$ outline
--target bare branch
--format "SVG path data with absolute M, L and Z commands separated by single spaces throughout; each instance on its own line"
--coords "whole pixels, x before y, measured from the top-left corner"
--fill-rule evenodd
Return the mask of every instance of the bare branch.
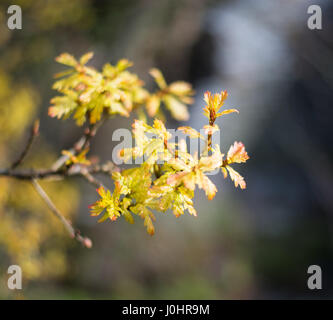
M 27 144 L 25 148 L 22 152 L 17 160 L 12 164 L 11 169 L 15 169 L 17 167 L 21 164 L 22 164 L 30 149 L 33 143 L 35 138 L 39 135 L 39 120 L 36 120 L 31 130 L 31 131 Z
M 51 169 L 0 169 L 0 177 L 3 176 L 17 179 L 22 180 L 43 179 L 47 179 L 52 177 L 55 178 L 60 178 L 76 176 L 82 176 L 82 172 L 83 168 L 82 166 L 75 166 L 68 170 L 62 169 L 55 170 Z M 111 162 L 106 163 L 101 165 L 96 165 L 84 168 L 88 173 L 93 174 L 105 174 L 110 175 L 114 172 L 120 172 L 121 170 Z
M 5 169 L 0 169 L 0 176 L 3 176 L 10 177 L 22 180 L 42 179 L 47 178 L 53 176 L 65 176 L 69 175 L 65 171 L 48 169 L 23 169 L 19 170 Z
M 0 177 L 3 176 L 23 180 L 30 180 L 34 188 L 47 205 L 54 215 L 60 220 L 71 237 L 72 238 L 78 241 L 88 248 L 92 248 L 92 242 L 89 238 L 81 236 L 80 232 L 74 229 L 71 224 L 61 213 L 38 182 L 37 179 L 61 179 L 70 176 L 82 176 L 90 183 L 98 187 L 103 186 L 102 182 L 101 182 L 92 175 L 95 174 L 102 173 L 110 175 L 114 171 L 120 171 L 120 169 L 110 162 L 102 165 L 97 165 L 86 167 L 78 165 L 74 165 L 68 168 L 63 166 L 68 159 L 68 156 L 62 156 L 55 162 L 51 169 L 29 169 L 17 170 L 16 168 L 23 162 L 31 147 L 35 138 L 39 133 L 39 121 L 36 121 L 31 131 L 31 133 L 26 146 L 18 159 L 14 162 L 10 168 L 6 169 L 0 169 Z M 95 124 L 90 124 L 83 135 L 70 151 L 75 155 L 79 153 L 86 148 L 89 147 L 90 141 L 95 135 L 97 131 L 105 121 L 106 117 L 104 116 L 101 121 Z
M 79 231 L 75 230 L 72 226 L 70 222 L 66 219 L 56 207 L 42 187 L 40 185 L 36 179 L 32 179 L 32 184 L 37 192 L 40 196 L 45 202 L 54 215 L 61 221 L 65 228 L 67 230 L 71 237 L 75 239 L 84 245 L 85 247 L 90 248 L 92 247 L 92 242 L 89 238 L 81 236 Z

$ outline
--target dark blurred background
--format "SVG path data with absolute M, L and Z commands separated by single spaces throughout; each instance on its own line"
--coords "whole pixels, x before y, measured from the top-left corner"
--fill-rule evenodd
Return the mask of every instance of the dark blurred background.
M 59 53 L 68 52 L 78 56 L 88 51 L 96 52 L 91 65 L 99 68 L 107 61 L 113 63 L 124 56 L 134 62 L 133 70 L 152 87 L 148 71 L 152 67 L 160 68 L 169 82 L 182 79 L 192 83 L 196 91 L 196 102 L 190 109 L 191 118 L 188 124 L 198 129 L 205 123 L 202 113 L 204 91 L 229 90 L 226 106 L 239 108 L 240 115 L 222 119 L 219 124 L 222 129 L 221 147 L 224 152 L 235 140 L 244 142 L 251 159 L 238 168 L 247 181 L 247 190 L 235 189 L 230 181 L 224 180 L 222 175 L 211 177 L 220 190 L 213 201 L 208 201 L 200 191 L 196 196 L 197 218 L 185 215 L 177 219 L 170 213 L 157 215 L 155 237 L 148 236 L 139 220 L 134 226 L 122 221 L 99 224 L 90 215 L 86 206 L 96 200 L 95 190 L 83 182 L 75 181 L 80 189 L 80 206 L 75 223 L 94 240 L 94 249 L 88 250 L 72 244 L 67 249 L 67 272 L 55 279 L 35 279 L 28 283 L 22 294 L 27 298 L 193 299 L 311 298 L 331 298 L 333 293 L 333 169 L 332 161 L 333 43 L 333 1 L 250 0 L 220 1 L 196 0 L 139 0 L 135 1 L 77 0 L 31 0 L 10 2 L 0 1 L 0 70 L 10 75 L 13 81 L 23 81 L 38 93 L 39 107 L 37 114 L 41 119 L 41 134 L 55 152 L 69 147 L 81 133 L 71 121 L 58 121 L 47 116 L 49 100 L 56 93 L 51 90 L 53 74 L 63 69 L 53 61 Z M 110 159 L 115 143 L 110 142 L 113 131 L 119 127 L 130 127 L 132 119 L 114 119 L 98 133 L 91 153 L 100 154 L 102 159 Z M 6 10 L 9 4 L 21 5 L 23 13 L 23 30 L 9 31 L 6 27 Z M 323 289 L 310 291 L 307 287 L 307 268 L 314 263 L 322 267 L 323 274 Z M 323 15 L 323 30 L 310 30 L 307 26 L 307 8 L 312 4 L 321 5 Z M 166 126 L 173 129 L 180 124 L 170 120 Z

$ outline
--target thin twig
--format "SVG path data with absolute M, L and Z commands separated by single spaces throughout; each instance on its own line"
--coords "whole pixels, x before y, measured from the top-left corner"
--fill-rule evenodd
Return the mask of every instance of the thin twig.
M 11 169 L 15 169 L 17 167 L 21 164 L 22 164 L 30 149 L 31 148 L 35 138 L 39 135 L 39 120 L 36 120 L 31 130 L 31 132 L 27 143 L 24 149 L 17 160 L 12 164 Z
M 54 215 L 61 221 L 65 228 L 67 230 L 71 237 L 75 239 L 84 245 L 85 247 L 90 248 L 92 247 L 92 242 L 89 238 L 81 236 L 80 232 L 76 231 L 56 207 L 42 187 L 40 185 L 36 179 L 32 179 L 32 184 L 37 192 L 40 196 L 45 202 Z
M 16 170 L 8 169 L 0 169 L 0 176 L 4 176 L 14 178 L 21 180 L 43 179 L 46 178 L 53 176 L 69 176 L 67 175 L 69 174 L 64 171 L 58 170 L 57 171 L 50 169 L 23 169 L 19 170 L 15 169 Z
M 104 123 L 106 119 L 105 115 L 102 119 L 94 124 L 90 124 L 88 128 L 86 128 L 86 129 L 83 136 L 79 139 L 69 151 L 70 152 L 74 155 L 76 155 L 89 146 L 91 140 L 96 134 L 98 130 Z M 62 167 L 69 158 L 67 155 L 62 155 L 52 166 L 52 170 L 57 170 Z
M 66 170 L 60 169 L 56 170 L 50 169 L 0 169 L 0 176 L 8 177 L 17 179 L 22 180 L 43 179 L 47 179 L 51 177 L 58 177 L 60 178 L 65 177 L 82 176 L 82 167 L 79 167 L 79 169 L 72 169 Z M 93 174 L 105 174 L 109 175 L 113 172 L 119 172 L 120 170 L 119 168 L 110 162 L 100 165 L 96 165 L 85 168 L 84 170 L 88 171 L 88 173 Z
M 99 187 L 104 185 L 92 175 L 94 174 L 102 173 L 110 175 L 113 171 L 117 171 L 121 170 L 110 162 L 102 165 L 97 165 L 88 167 L 74 166 L 63 168 L 63 166 L 68 159 L 68 156 L 62 156 L 56 161 L 50 169 L 33 169 L 17 170 L 16 168 L 23 162 L 31 147 L 36 136 L 38 136 L 39 130 L 39 121 L 36 121 L 33 127 L 26 146 L 18 159 L 14 162 L 10 168 L 6 169 L 0 169 L 0 177 L 3 176 L 23 180 L 30 180 L 34 188 L 47 205 L 54 215 L 60 220 L 71 237 L 82 243 L 85 247 L 89 248 L 92 246 L 92 242 L 89 238 L 81 236 L 80 232 L 76 231 L 56 207 L 45 191 L 38 182 L 37 179 L 63 178 L 69 176 L 83 176 L 89 183 Z M 84 134 L 70 150 L 74 155 L 78 154 L 83 150 L 89 147 L 90 141 L 95 135 L 98 130 L 106 120 L 105 114 L 100 121 L 94 124 L 90 124 L 88 128 L 85 130 Z
M 101 164 L 97 164 L 90 167 L 89 168 L 89 172 L 92 174 L 104 173 L 105 174 L 110 175 L 114 172 L 119 172 L 122 170 L 110 161 L 105 162 L 107 163 Z
M 95 186 L 100 187 L 104 187 L 103 183 L 96 178 L 90 173 L 89 172 L 89 171 L 84 168 L 84 169 L 81 170 L 81 175 L 89 182 Z
M 89 238 L 81 236 L 80 232 L 74 229 L 71 224 L 61 213 L 38 182 L 37 179 L 47 179 L 62 178 L 70 176 L 82 176 L 90 183 L 97 187 L 104 186 L 101 182 L 92 175 L 100 173 L 111 175 L 113 171 L 121 171 L 113 163 L 109 162 L 105 164 L 87 167 L 77 166 L 73 166 L 69 168 L 63 168 L 63 166 L 68 159 L 68 156 L 63 156 L 58 159 L 50 169 L 16 169 L 24 160 L 32 145 L 34 140 L 38 136 L 39 130 L 39 121 L 36 121 L 33 127 L 26 146 L 18 159 L 14 162 L 10 168 L 4 169 L 0 169 L 0 177 L 2 176 L 22 180 L 30 180 L 34 188 L 47 205 L 54 215 L 60 220 L 71 237 L 82 243 L 85 247 L 90 248 L 92 247 L 92 242 Z M 74 154 L 77 154 L 86 148 L 89 147 L 90 141 L 104 122 L 106 118 L 104 116 L 101 121 L 89 126 L 85 131 L 83 135 L 70 151 Z

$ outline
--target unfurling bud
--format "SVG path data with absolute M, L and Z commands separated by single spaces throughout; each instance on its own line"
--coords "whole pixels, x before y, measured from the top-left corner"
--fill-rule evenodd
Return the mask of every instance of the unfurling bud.
M 92 248 L 92 243 L 91 239 L 90 239 L 86 237 L 85 239 L 84 237 L 83 243 L 86 248 Z

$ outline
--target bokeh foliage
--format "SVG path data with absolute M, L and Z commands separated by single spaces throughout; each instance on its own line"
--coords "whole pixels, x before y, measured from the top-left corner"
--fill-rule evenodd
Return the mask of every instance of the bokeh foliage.
M 15 1 L 15 4 L 20 5 L 24 13 L 24 28 L 21 32 L 11 32 L 7 27 L 7 8 L 11 3 L 2 1 L 0 5 L 0 158 L 1 167 L 8 167 L 19 154 L 21 149 L 27 139 L 29 130 L 34 119 L 41 114 L 41 102 L 43 98 L 40 72 L 55 47 L 56 34 L 60 28 L 68 28 L 82 27 L 82 21 L 88 26 L 91 16 L 86 1 L 25 1 Z M 66 255 L 70 240 L 59 223 L 52 215 L 28 182 L 19 182 L 2 178 L 0 184 L 0 239 L 1 279 L 6 276 L 7 267 L 12 264 L 18 264 L 22 267 L 25 284 L 34 279 L 47 279 L 61 277 L 66 273 L 67 268 Z M 72 217 L 76 211 L 79 195 L 77 189 L 72 182 L 44 182 L 43 187 L 53 194 L 52 198 L 67 218 Z M 41 137 L 39 145 L 33 149 L 32 155 L 27 159 L 25 166 L 35 167 L 51 165 L 56 158 L 55 150 Z M 8 290 L 1 287 L 0 296 L 8 294 Z

